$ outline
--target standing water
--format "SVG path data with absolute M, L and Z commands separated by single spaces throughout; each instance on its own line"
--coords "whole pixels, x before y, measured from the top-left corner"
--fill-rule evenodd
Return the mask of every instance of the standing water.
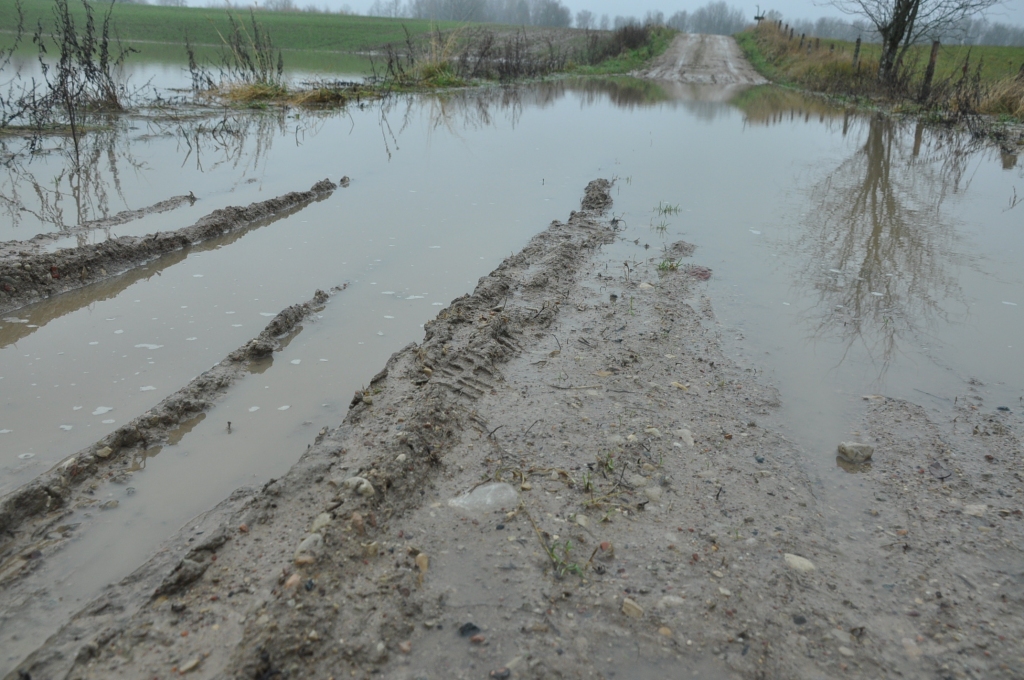
M 985 401 L 1016 408 L 1024 381 L 1021 357 L 1024 239 L 1013 197 L 1024 181 L 1018 161 L 957 136 L 786 98 L 769 89 L 736 93 L 704 88 L 665 90 L 648 83 L 560 81 L 527 87 L 412 96 L 330 115 L 301 111 L 137 116 L 87 140 L 94 162 L 75 195 L 57 191 L 40 179 L 58 176 L 65 160 L 57 145 L 28 164 L 10 167 L 0 186 L 10 211 L 0 239 L 24 239 L 47 231 L 49 248 L 182 227 L 219 206 L 243 205 L 347 175 L 352 184 L 312 204 L 94 286 L 12 312 L 0 322 L 0 488 L 7 492 L 147 410 L 258 333 L 274 313 L 321 290 L 348 284 L 268 362 L 258 366 L 209 412 L 182 427 L 167 445 L 136 461 L 126 484 L 104 487 L 120 505 L 107 512 L 79 508 L 69 520 L 71 540 L 29 576 L 35 594 L 0 612 L 1 672 L 12 667 L 106 584 L 130 573 L 183 523 L 245 484 L 258 484 L 289 469 L 322 427 L 340 424 L 353 391 L 369 381 L 391 353 L 422 337 L 421 325 L 554 219 L 566 219 L 589 179 L 615 178 L 614 212 L 628 227 L 608 256 L 654 257 L 665 244 L 684 239 L 699 246 L 692 261 L 714 270 L 708 285 L 727 345 L 741 364 L 759 372 L 782 391 L 781 427 L 807 454 L 807 464 L 830 489 L 846 484 L 833 449 L 858 423 L 863 394 L 883 393 L 942 409 L 968 379 L 980 384 Z M 77 225 L 193 192 L 198 201 L 114 226 L 79 231 Z M 858 503 L 853 492 L 836 502 Z

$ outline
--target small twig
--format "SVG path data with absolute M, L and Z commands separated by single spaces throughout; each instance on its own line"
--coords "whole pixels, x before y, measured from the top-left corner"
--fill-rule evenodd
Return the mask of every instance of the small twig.
M 498 426 L 492 430 L 488 433 L 487 438 L 491 438 L 494 433 L 499 429 L 505 426 L 504 425 L 504 424 Z
M 556 389 L 565 390 L 574 390 L 595 389 L 599 389 L 602 385 L 580 386 L 567 386 L 569 387 L 547 384 L 545 383 L 546 386 Z
M 554 339 L 555 339 L 558 346 L 559 351 L 561 351 L 561 347 L 560 342 L 557 337 L 553 334 L 551 334 Z
M 536 419 L 524 433 L 524 436 L 529 433 L 532 429 L 537 423 L 541 422 L 542 419 Z

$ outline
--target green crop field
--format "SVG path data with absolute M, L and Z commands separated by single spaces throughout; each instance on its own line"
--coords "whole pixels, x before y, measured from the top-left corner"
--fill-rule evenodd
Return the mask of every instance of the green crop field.
M 385 18 L 298 12 L 265 12 L 257 12 L 257 19 L 269 32 L 276 46 L 288 50 L 304 50 L 354 52 L 370 50 L 388 43 L 405 42 L 407 29 L 415 39 L 435 29 L 447 31 L 462 25 L 449 22 L 434 23 L 423 20 Z M 221 37 L 230 31 L 227 9 L 183 8 L 128 4 L 114 4 L 112 14 L 118 35 L 127 44 L 151 42 L 183 44 L 186 33 L 194 44 L 221 45 Z M 52 0 L 22 0 L 27 26 L 31 31 L 40 20 L 45 28 L 52 24 Z M 16 25 L 15 0 L 0 0 L 0 24 L 10 37 L 10 30 Z M 68 0 L 76 17 L 84 17 L 81 0 Z M 98 14 L 104 13 L 110 4 L 103 2 L 92 3 Z M 236 15 L 248 22 L 248 11 L 232 10 Z

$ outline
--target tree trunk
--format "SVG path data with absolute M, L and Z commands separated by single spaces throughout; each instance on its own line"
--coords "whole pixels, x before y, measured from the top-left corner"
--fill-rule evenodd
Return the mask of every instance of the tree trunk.
M 912 29 L 916 19 L 921 0 L 896 0 L 891 20 L 887 25 L 878 27 L 882 40 L 882 51 L 879 63 L 878 78 L 884 83 L 891 83 L 897 74 L 897 66 L 901 45 L 912 36 L 907 35 Z

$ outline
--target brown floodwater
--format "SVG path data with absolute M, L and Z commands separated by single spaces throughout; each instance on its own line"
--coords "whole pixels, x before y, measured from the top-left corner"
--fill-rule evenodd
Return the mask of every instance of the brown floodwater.
M 349 284 L 272 359 L 234 386 L 212 411 L 182 427 L 172 442 L 138 461 L 131 481 L 108 489 L 121 503 L 114 511 L 77 515 L 75 540 L 31 576 L 36 596 L 1 613 L 2 673 L 107 583 L 130 573 L 178 527 L 243 485 L 261 483 L 288 470 L 322 427 L 340 424 L 353 391 L 369 380 L 391 353 L 422 336 L 421 325 L 546 225 L 577 207 L 587 180 L 616 177 L 614 214 L 625 220 L 620 240 L 602 253 L 613 263 L 657 257 L 663 245 L 682 239 L 698 244 L 692 261 L 714 270 L 706 287 L 718 314 L 717 330 L 736 360 L 779 388 L 784 406 L 773 421 L 805 452 L 808 464 L 836 507 L 863 502 L 856 480 L 835 465 L 835 444 L 854 437 L 864 394 L 883 393 L 942 410 L 973 381 L 981 408 L 1023 408 L 1024 234 L 1013 193 L 1024 194 L 1021 163 L 961 137 L 826 107 L 766 89 L 736 93 L 704 88 L 661 89 L 649 84 L 562 81 L 534 86 L 410 97 L 340 113 L 192 113 L 177 125 L 141 116 L 94 137 L 96 165 L 79 195 L 39 193 L 64 158 L 56 146 L 0 181 L 0 193 L 32 198 L 2 239 L 60 229 L 53 215 L 95 218 L 195 191 L 197 203 L 110 229 L 66 236 L 64 244 L 185 226 L 216 207 L 258 201 L 348 174 L 353 182 L 328 197 L 227 238 L 155 260 L 144 269 L 12 313 L 0 322 L 0 489 L 8 491 L 148 409 L 256 334 L 283 307 L 309 299 L 315 290 Z

